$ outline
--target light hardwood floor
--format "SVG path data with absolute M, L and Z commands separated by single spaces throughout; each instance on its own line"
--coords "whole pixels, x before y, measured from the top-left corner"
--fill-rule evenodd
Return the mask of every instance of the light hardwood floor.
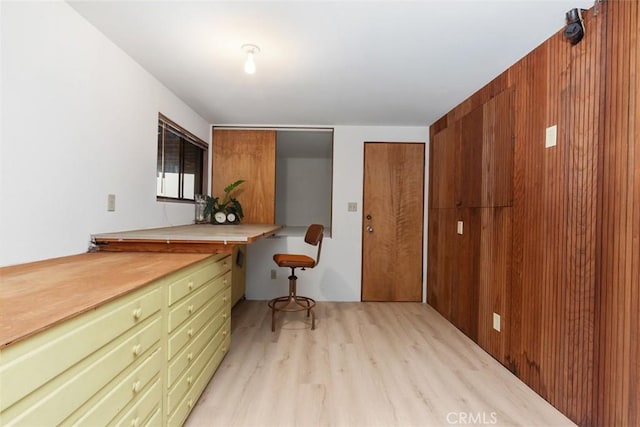
M 427 305 L 416 303 L 317 303 L 316 331 L 311 331 L 304 313 L 280 314 L 275 334 L 270 331 L 270 314 L 265 301 L 242 301 L 232 312 L 232 347 L 188 419 L 186 426 L 433 426 L 459 425 L 556 426 L 573 424 Z

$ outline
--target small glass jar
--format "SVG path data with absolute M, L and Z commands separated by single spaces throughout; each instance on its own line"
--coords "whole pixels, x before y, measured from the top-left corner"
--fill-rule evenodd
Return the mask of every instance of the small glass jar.
M 206 222 L 206 219 L 204 213 L 206 205 L 206 201 L 204 196 L 200 194 L 195 194 L 195 223 L 197 224 Z

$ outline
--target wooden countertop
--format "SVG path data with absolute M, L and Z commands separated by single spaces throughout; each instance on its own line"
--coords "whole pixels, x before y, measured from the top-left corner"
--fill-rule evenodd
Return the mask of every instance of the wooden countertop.
M 212 254 L 134 253 L 89 253 L 0 268 L 0 349 L 34 334 L 126 294 L 173 272 L 207 258 Z
M 247 244 L 272 235 L 283 226 L 272 224 L 246 224 L 228 225 L 195 224 L 189 225 L 111 233 L 96 234 L 92 236 L 101 251 L 141 251 L 164 252 L 212 253 L 231 252 L 233 244 Z

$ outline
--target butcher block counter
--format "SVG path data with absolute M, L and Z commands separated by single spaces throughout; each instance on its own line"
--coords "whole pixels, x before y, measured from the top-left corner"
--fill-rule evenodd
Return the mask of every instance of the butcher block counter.
M 89 253 L 0 268 L 0 349 L 11 344 L 124 295 L 173 272 L 207 258 L 205 254 L 134 253 Z
M 212 376 L 229 350 L 232 335 L 230 330 L 232 259 L 229 253 L 206 253 L 96 252 L 0 268 L 0 425 L 12 426 L 31 425 L 149 425 L 182 426 Z

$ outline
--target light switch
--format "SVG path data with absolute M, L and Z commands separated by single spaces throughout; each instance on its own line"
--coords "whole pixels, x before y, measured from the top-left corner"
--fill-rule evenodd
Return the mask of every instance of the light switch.
M 545 147 L 548 148 L 555 146 L 556 146 L 557 140 L 557 125 L 554 125 L 547 128 L 546 127 L 546 132 Z
M 501 319 L 499 314 L 495 313 L 493 313 L 493 329 L 499 332 L 501 331 Z
M 357 202 L 348 202 L 348 212 L 357 212 Z
M 107 211 L 111 212 L 115 211 L 115 203 L 116 201 L 115 196 L 116 198 L 115 194 L 109 194 L 108 196 Z
M 458 221 L 457 224 L 457 233 L 461 235 L 463 234 L 463 221 Z

